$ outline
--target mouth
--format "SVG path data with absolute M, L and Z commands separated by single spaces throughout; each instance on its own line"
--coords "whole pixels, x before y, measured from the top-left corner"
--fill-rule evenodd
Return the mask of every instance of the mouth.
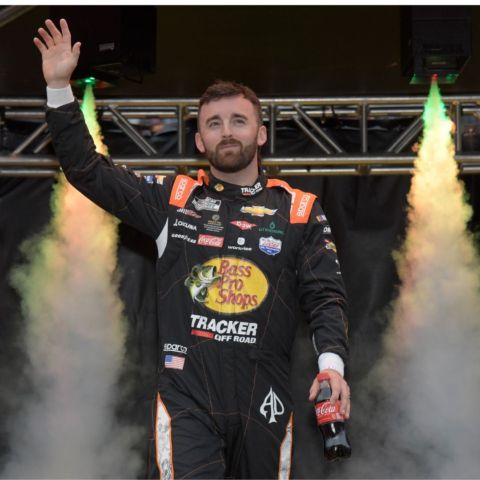
M 228 148 L 239 147 L 239 144 L 237 143 L 230 143 L 228 144 L 223 144 L 219 146 L 220 149 L 224 149 Z

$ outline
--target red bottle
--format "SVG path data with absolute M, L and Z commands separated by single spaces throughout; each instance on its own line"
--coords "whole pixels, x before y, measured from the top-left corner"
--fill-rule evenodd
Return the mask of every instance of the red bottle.
M 346 433 L 344 416 L 340 412 L 340 403 L 338 400 L 335 405 L 330 403 L 331 391 L 329 380 L 331 380 L 327 372 L 317 374 L 317 379 L 320 383 L 320 390 L 315 402 L 315 411 L 318 425 L 322 432 L 324 440 L 324 455 L 329 460 L 333 460 L 350 457 L 351 453 L 351 447 Z

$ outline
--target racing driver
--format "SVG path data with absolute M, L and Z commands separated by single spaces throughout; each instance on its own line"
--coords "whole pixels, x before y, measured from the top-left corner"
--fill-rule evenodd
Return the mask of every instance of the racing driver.
M 293 407 L 289 385 L 289 358 L 296 327 L 295 306 L 298 301 L 311 327 L 320 370 L 329 372 L 333 402 L 340 400 L 342 413 L 348 419 L 350 411 L 349 388 L 343 377 L 347 346 L 344 287 L 328 222 L 315 196 L 291 187 L 284 181 L 266 178 L 259 167 L 259 148 L 268 140 L 258 99 L 250 88 L 231 82 L 218 82 L 210 86 L 200 99 L 196 145 L 209 161 L 210 173 L 200 170 L 196 179 L 185 176 L 142 178 L 97 153 L 68 82 L 80 55 L 80 43 L 73 44 L 66 20 L 61 19 L 59 29 L 48 19 L 34 42 L 42 55 L 43 72 L 47 85 L 47 119 L 55 149 L 65 175 L 74 186 L 102 208 L 155 239 L 158 251 L 157 267 L 160 359 L 154 430 L 156 445 L 149 474 L 158 478 L 289 478 L 292 452 Z M 320 387 L 317 379 L 313 381 L 308 398 L 313 401 Z

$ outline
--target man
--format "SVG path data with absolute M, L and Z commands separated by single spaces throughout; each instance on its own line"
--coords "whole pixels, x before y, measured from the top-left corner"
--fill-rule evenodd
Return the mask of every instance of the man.
M 180 175 L 149 183 L 96 152 L 68 83 L 80 55 L 80 42 L 73 46 L 66 21 L 60 20 L 60 30 L 48 19 L 34 42 L 41 53 L 48 98 L 47 118 L 56 152 L 68 180 L 98 205 L 154 238 L 158 249 L 157 271 L 159 311 L 160 358 L 155 428 L 156 446 L 151 476 L 189 478 L 288 478 L 290 471 L 293 420 L 288 378 L 290 352 L 296 327 L 295 308 L 297 297 L 313 330 L 313 341 L 319 357 L 319 370 L 329 372 L 332 389 L 332 403 L 340 399 L 342 413 L 349 418 L 349 388 L 343 378 L 343 366 L 347 347 L 344 290 L 333 243 L 325 217 L 314 195 L 293 189 L 285 182 L 269 179 L 259 172 L 258 149 L 268 140 L 258 99 L 249 88 L 234 83 L 222 82 L 210 86 L 200 100 L 196 145 L 210 162 L 210 175 L 200 171 L 196 180 Z M 314 379 L 308 399 L 315 400 L 320 384 Z

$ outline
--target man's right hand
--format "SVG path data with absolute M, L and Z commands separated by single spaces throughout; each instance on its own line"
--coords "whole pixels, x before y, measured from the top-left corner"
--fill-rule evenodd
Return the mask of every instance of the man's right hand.
M 71 36 L 67 22 L 63 19 L 60 20 L 60 26 L 61 30 L 60 32 L 51 20 L 47 19 L 45 24 L 49 32 L 43 28 L 38 29 L 39 35 L 42 37 L 43 41 L 36 37 L 32 40 L 42 55 L 42 64 L 43 74 L 48 87 L 53 88 L 63 88 L 69 85 L 70 78 L 77 65 L 80 52 L 80 42 L 76 42 L 72 49 L 71 42 Z

